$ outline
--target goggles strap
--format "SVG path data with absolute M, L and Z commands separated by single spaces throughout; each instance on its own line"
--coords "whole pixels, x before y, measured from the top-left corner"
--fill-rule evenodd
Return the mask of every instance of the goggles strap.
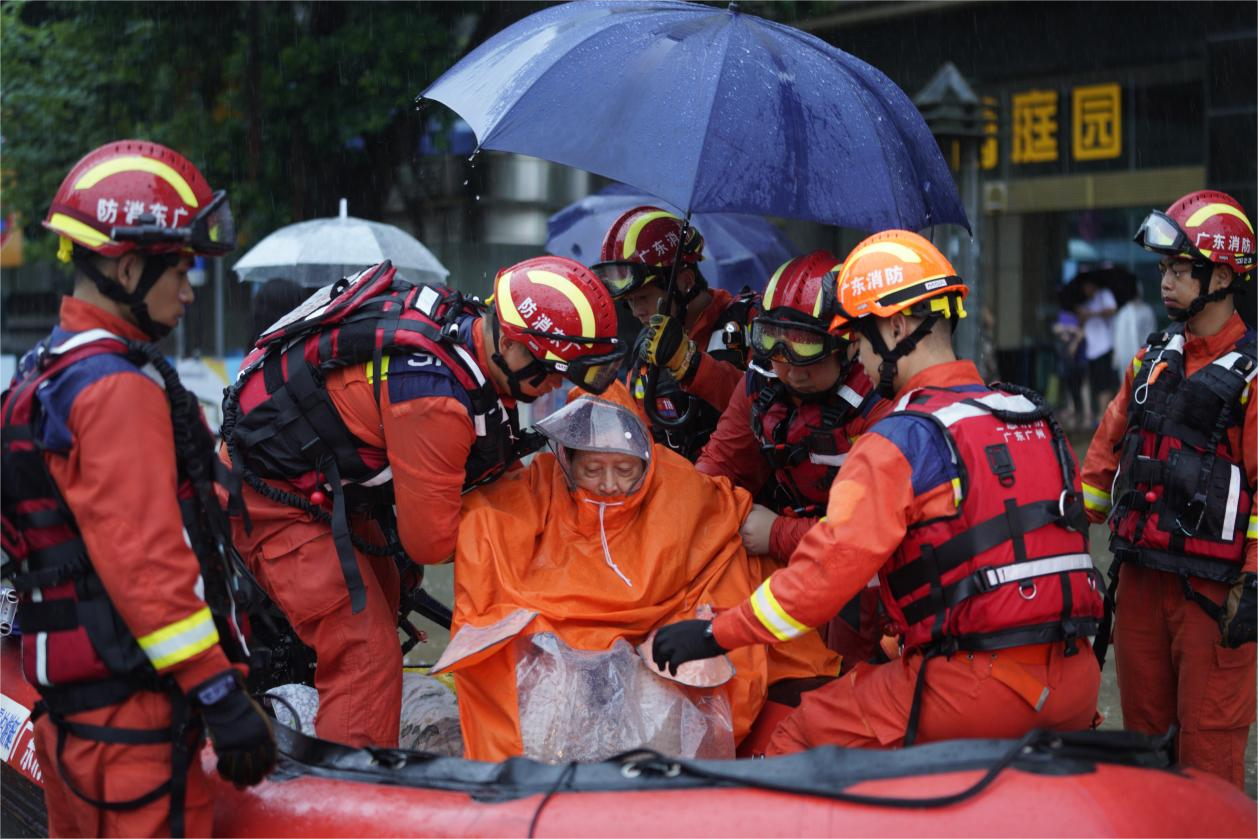
M 140 279 L 134 292 L 128 292 L 120 282 L 103 274 L 96 266 L 88 252 L 75 247 L 72 259 L 76 269 L 92 280 L 101 294 L 114 301 L 128 306 L 136 320 L 137 325 L 154 341 L 160 340 L 171 332 L 171 327 L 153 321 L 144 299 L 160 277 L 171 267 L 178 262 L 179 256 L 172 254 L 140 254 L 145 260 Z

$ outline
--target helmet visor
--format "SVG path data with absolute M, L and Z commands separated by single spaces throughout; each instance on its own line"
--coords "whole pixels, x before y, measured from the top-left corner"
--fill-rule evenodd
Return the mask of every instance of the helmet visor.
M 626 350 L 622 347 L 610 353 L 593 356 L 582 356 L 567 362 L 543 362 L 563 375 L 574 384 L 591 393 L 600 394 L 606 390 L 616 378 Z
M 185 227 L 169 227 L 156 223 L 156 218 L 140 216 L 140 225 L 113 227 L 110 236 L 114 241 L 134 243 L 138 248 L 158 250 L 173 249 L 186 249 L 195 253 L 216 256 L 228 253 L 236 247 L 236 237 L 234 221 L 225 191 L 220 190 L 213 195 L 208 205 Z
M 647 283 L 659 279 L 660 269 L 643 263 L 623 261 L 609 261 L 594 264 L 590 269 L 604 284 L 614 299 L 618 299 L 640 288 Z
M 236 234 L 233 215 L 225 191 L 219 191 L 215 193 L 211 201 L 201 213 L 195 218 L 190 226 L 190 245 L 195 252 L 210 255 L 218 255 L 228 253 L 236 247 Z
M 1150 251 L 1172 255 L 1186 254 L 1198 259 L 1205 259 L 1204 255 L 1191 243 L 1187 235 L 1173 219 L 1159 211 L 1152 211 L 1143 221 L 1134 238 L 1137 244 Z
M 828 333 L 824 327 L 783 320 L 773 319 L 761 316 L 753 320 L 751 331 L 751 350 L 758 361 L 766 362 L 779 357 L 794 365 L 805 366 L 822 361 L 839 348 L 839 339 Z

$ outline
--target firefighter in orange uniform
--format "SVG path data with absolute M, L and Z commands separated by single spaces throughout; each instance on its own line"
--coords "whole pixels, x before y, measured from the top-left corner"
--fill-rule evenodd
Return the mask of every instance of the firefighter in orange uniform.
M 644 402 L 647 365 L 662 366 L 654 401 L 660 422 L 648 412 L 655 439 L 693 462 L 717 425 L 720 415 L 741 383 L 747 360 L 746 332 L 755 309 L 756 297 L 748 288 L 735 297 L 725 290 L 709 288 L 697 264 L 704 259 L 704 241 L 697 228 L 684 227 L 681 219 L 657 207 L 641 206 L 625 212 L 612 224 L 604 238 L 600 262 L 591 267 L 618 302 L 623 302 L 644 328 L 635 347 L 628 386 L 639 403 Z M 663 312 L 659 308 L 667 295 L 668 280 L 680 246 L 681 262 L 674 291 Z
M 1253 274 L 1255 233 L 1247 216 L 1232 197 L 1216 191 L 1197 191 L 1146 217 L 1134 240 L 1160 256 L 1161 292 L 1171 325 L 1153 335 L 1131 363 L 1120 392 L 1107 409 L 1084 461 L 1083 488 L 1089 515 L 1096 523 L 1109 518 L 1112 552 L 1110 596 L 1117 596 L 1114 643 L 1124 727 L 1158 735 L 1178 725 L 1177 752 L 1181 764 L 1211 772 L 1243 788 L 1246 739 L 1255 715 L 1255 591 L 1258 566 L 1258 526 L 1253 505 L 1256 475 L 1255 334 L 1237 314 L 1232 297 Z
M 150 141 L 128 140 L 104 145 L 81 159 L 62 182 L 43 225 L 61 236 L 61 255 L 77 268 L 73 295 L 62 300 L 59 323 L 48 338 L 23 358 L 3 406 L 4 548 L 18 568 L 5 570 L 23 596 L 20 608 L 23 672 L 41 694 L 35 731 L 51 836 L 209 836 L 214 812 L 199 752 L 206 729 L 218 755 L 218 772 L 238 785 L 257 784 L 271 768 L 276 755 L 269 722 L 247 693 L 219 638 L 230 630 L 222 540 L 228 531 L 212 489 L 214 442 L 197 405 L 154 344 L 177 324 L 194 297 L 187 275 L 194 254 L 224 255 L 235 246 L 226 193 L 212 192 L 201 174 L 184 156 Z
M 416 589 L 422 581 L 422 566 L 452 559 L 463 491 L 501 476 L 524 453 L 516 407 L 558 387 L 563 377 L 597 393 L 615 380 L 624 353 L 617 340 L 614 302 L 590 270 L 567 258 L 545 256 L 523 261 L 496 275 L 492 310 L 445 287 L 409 284 L 384 264 L 368 270 L 329 299 L 311 298 L 318 311 L 300 309 L 259 339 L 227 401 L 224 420 L 225 458 L 243 473 L 247 517 L 232 518 L 236 541 L 254 573 L 319 662 L 314 676 L 320 702 L 315 724 L 319 737 L 353 745 L 396 746 L 400 724 L 402 656 L 396 633 L 400 588 Z
M 914 232 L 891 230 L 867 238 L 846 259 L 838 281 L 838 313 L 831 327 L 859 337 L 861 363 L 878 374 L 878 392 L 894 400 L 894 410 L 857 440 L 831 489 L 826 517 L 804 537 L 787 567 L 768 578 L 747 602 L 708 621 L 683 621 L 660 630 L 654 647 L 657 664 L 668 667 L 753 643 L 779 643 L 822 625 L 876 576 L 887 613 L 903 636 L 904 655 L 884 665 L 859 665 L 835 682 L 805 694 L 800 706 L 776 731 L 768 752 L 783 753 L 825 744 L 882 748 L 959 737 L 1015 737 L 1037 727 L 1084 729 L 1093 722 L 1100 673 L 1087 640 L 1101 617 L 1102 603 L 1088 545 L 1074 457 L 1047 407 L 1034 392 L 984 386 L 972 362 L 956 360 L 950 341 L 967 289 L 938 249 Z
M 766 555 L 785 565 L 804 534 L 821 518 L 830 488 L 855 438 L 889 410 L 892 404 L 878 395 L 861 365 L 854 363 L 855 345 L 827 332 L 833 316 L 835 281 L 842 262 L 828 251 L 816 251 L 787 261 L 768 279 L 760 312 L 752 322 L 751 345 L 754 361 L 745 375 L 745 385 L 736 390 L 695 466 L 702 473 L 726 477 L 764 502 L 753 507 L 740 531 L 750 555 Z M 842 654 L 844 670 L 875 655 L 881 634 L 876 592 L 866 588 L 821 632 L 830 648 Z

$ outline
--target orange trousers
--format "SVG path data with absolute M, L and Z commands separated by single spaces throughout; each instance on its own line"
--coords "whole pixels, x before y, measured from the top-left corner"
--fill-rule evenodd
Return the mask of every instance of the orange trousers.
M 1080 640 L 1076 655 L 1066 657 L 1063 644 L 1032 645 L 994 652 L 956 653 L 950 658 L 934 657 L 927 664 L 916 743 L 961 738 L 1017 738 L 1036 728 L 1083 730 L 1093 725 L 1101 675 L 1089 644 Z M 777 728 L 766 751 L 770 755 L 796 752 L 822 745 L 876 748 L 902 747 L 917 678 L 924 659 L 920 652 L 914 652 L 882 665 L 861 664 L 832 683 L 804 694 L 799 707 Z
M 1196 604 L 1187 600 L 1180 577 L 1126 563 L 1120 571 L 1115 622 L 1114 653 L 1125 729 L 1152 734 L 1163 734 L 1173 724 L 1178 725 L 1177 753 L 1180 764 L 1217 775 L 1244 790 L 1244 755 L 1249 727 L 1255 718 L 1255 647 L 1250 643 L 1234 650 L 1220 646 L 1220 627 Z M 1193 579 L 1192 588 L 1217 604 L 1226 599 L 1227 584 Z
M 153 837 L 170 836 L 169 799 L 165 796 L 135 810 L 107 811 L 86 802 L 69 789 L 59 769 L 56 753 L 57 731 L 50 719 L 43 715 L 35 724 L 36 754 L 41 768 L 50 837 Z M 60 768 L 79 791 L 97 800 L 124 801 L 144 795 L 171 776 L 171 744 L 123 745 L 86 740 L 67 734 Z M 140 692 L 119 704 L 72 715 L 70 721 L 99 726 L 129 728 L 160 728 L 171 724 L 170 702 L 162 693 Z M 184 834 L 189 837 L 208 837 L 212 835 L 213 810 L 207 779 L 203 771 L 199 747 L 191 754 L 185 794 Z
M 234 540 L 256 578 L 288 618 L 299 638 L 317 653 L 315 684 L 320 699 L 315 725 L 318 737 L 355 746 L 397 747 L 401 710 L 402 656 L 396 628 L 400 586 L 398 569 L 390 557 L 369 556 L 355 550 L 366 594 L 366 608 L 352 615 L 349 594 L 338 560 L 329 525 L 313 521 L 302 512 L 266 498 L 246 486 L 242 489 L 252 522 L 252 532 L 247 534 L 240 519 L 232 519 Z M 375 533 L 371 541 L 380 542 L 378 527 L 357 521 L 356 532 Z

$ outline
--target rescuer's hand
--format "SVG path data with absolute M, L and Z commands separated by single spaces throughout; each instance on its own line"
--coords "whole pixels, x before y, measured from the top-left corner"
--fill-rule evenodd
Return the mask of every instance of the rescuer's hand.
M 649 364 L 665 367 L 677 381 L 684 380 L 697 360 L 696 344 L 687 336 L 680 319 L 661 314 L 654 314 L 650 319 L 646 327 L 646 334 L 643 344 L 644 357 Z
M 221 776 L 239 788 L 259 783 L 276 765 L 276 746 L 270 721 L 257 703 L 249 696 L 237 671 L 233 669 L 219 674 L 196 686 L 189 694 L 194 705 L 200 708 L 202 717 L 218 759 L 217 769 Z
M 751 509 L 741 525 L 739 533 L 746 551 L 749 555 L 756 556 L 769 554 L 772 527 L 779 515 L 763 505 L 755 504 Z
M 713 638 L 711 620 L 683 620 L 666 626 L 658 630 L 653 643 L 653 659 L 657 668 L 676 675 L 680 665 L 690 661 L 715 657 L 726 652 Z
M 1224 604 L 1220 618 L 1220 627 L 1222 631 L 1223 643 L 1226 647 L 1236 648 L 1246 643 L 1253 643 L 1258 637 L 1258 575 L 1246 572 L 1230 591 Z

